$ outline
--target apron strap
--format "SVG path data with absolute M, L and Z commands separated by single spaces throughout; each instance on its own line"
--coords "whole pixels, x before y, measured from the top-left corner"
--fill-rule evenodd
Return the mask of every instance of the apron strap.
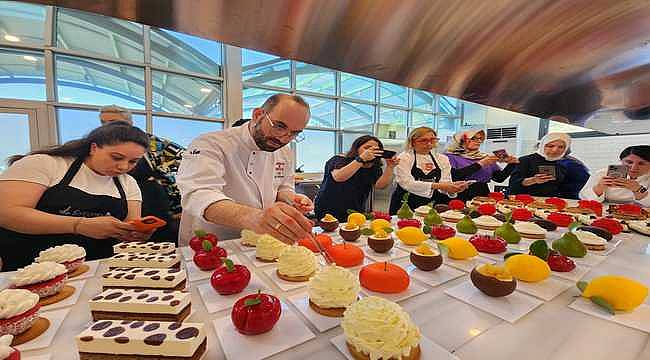
M 436 182 L 439 182 L 441 178 L 442 174 L 442 170 L 440 166 L 438 164 L 433 154 L 431 153 L 429 153 L 430 156 L 435 166 L 439 171 L 437 172 L 439 173 L 436 179 L 435 178 Z
M 74 160 L 74 161 L 70 166 L 62 179 L 59 183 L 59 185 L 66 186 L 68 186 L 72 180 L 79 170 L 84 160 L 83 158 L 78 158 Z
M 126 211 L 128 217 L 128 203 L 127 201 L 125 192 L 118 178 L 119 177 L 113 177 L 113 180 L 117 188 L 120 195 L 120 199 L 123 207 Z

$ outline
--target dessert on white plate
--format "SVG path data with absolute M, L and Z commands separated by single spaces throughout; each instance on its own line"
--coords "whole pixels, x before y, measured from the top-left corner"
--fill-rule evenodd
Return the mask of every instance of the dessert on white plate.
M 64 265 L 49 261 L 34 263 L 18 270 L 11 279 L 11 287 L 13 288 L 29 290 L 37 294 L 42 298 L 48 297 L 59 293 L 63 288 L 68 276 L 68 270 Z
M 342 317 L 345 310 L 357 300 L 360 289 L 360 284 L 357 276 L 345 268 L 333 264 L 325 267 L 321 270 L 311 279 L 308 289 L 310 307 L 319 314 L 331 317 Z
M 35 261 L 39 263 L 46 262 L 55 262 L 64 265 L 67 269 L 69 274 L 81 266 L 85 260 L 86 252 L 84 248 L 73 244 L 64 244 L 41 251 Z
M 113 246 L 114 252 L 115 254 L 122 253 L 133 253 L 156 254 L 162 254 L 162 255 L 174 253 L 176 249 L 176 245 L 172 242 L 123 242 Z
M 180 255 L 176 253 L 166 254 L 136 253 L 118 253 L 105 260 L 106 265 L 110 268 L 114 268 L 119 267 L 123 268 L 127 267 L 156 268 L 180 268 Z
M 521 221 L 517 221 L 514 225 L 515 230 L 520 233 L 522 237 L 534 239 L 545 239 L 547 234 L 547 230 L 536 224 L 532 222 Z
M 286 249 L 290 246 L 284 243 L 270 235 L 265 234 L 260 237 L 257 242 L 256 251 L 256 258 L 263 262 L 275 262 Z
M 465 214 L 464 215 L 461 211 L 455 210 L 448 210 L 439 214 L 443 219 L 443 220 L 451 222 L 457 222 L 464 218 Z
M 186 271 L 176 268 L 159 269 L 153 268 L 115 268 L 108 271 L 102 275 L 102 282 L 103 290 L 110 288 L 126 288 L 149 289 L 170 289 L 181 290 L 185 289 L 186 283 Z
M 287 248 L 278 258 L 277 273 L 278 277 L 286 281 L 299 282 L 303 282 L 307 281 L 316 273 L 318 261 L 313 252 L 304 246 L 293 245 Z
M 488 230 L 493 230 L 497 228 L 502 225 L 503 225 L 503 222 L 490 215 L 482 215 L 478 217 L 473 219 L 474 223 L 476 224 L 478 228 Z
M 170 321 L 181 322 L 191 313 L 191 296 L 189 292 L 182 291 L 168 290 L 134 289 L 109 289 L 101 293 L 94 297 L 88 302 L 93 320 L 137 320 L 160 321 Z
M 597 235 L 592 232 L 580 230 L 574 230 L 573 232 L 576 236 L 585 246 L 588 250 L 597 251 L 604 251 L 606 248 L 607 240 Z

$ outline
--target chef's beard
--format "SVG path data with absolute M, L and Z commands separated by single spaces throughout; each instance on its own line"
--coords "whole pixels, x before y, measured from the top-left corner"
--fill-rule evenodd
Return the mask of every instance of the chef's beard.
M 260 149 L 264 151 L 273 152 L 281 148 L 288 143 L 283 143 L 273 137 L 269 137 L 265 136 L 261 128 L 261 123 L 259 122 L 253 126 L 252 131 L 252 136 L 256 144 Z

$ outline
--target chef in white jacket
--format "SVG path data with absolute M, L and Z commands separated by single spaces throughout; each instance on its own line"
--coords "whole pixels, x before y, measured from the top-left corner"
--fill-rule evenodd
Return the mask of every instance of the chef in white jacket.
M 299 96 L 276 94 L 267 99 L 261 107 L 254 109 L 251 121 L 244 125 L 201 135 L 192 142 L 184 154 L 176 179 L 181 192 L 183 210 L 180 227 L 179 246 L 186 246 L 196 229 L 214 233 L 221 239 L 237 238 L 241 229 L 249 229 L 259 233 L 267 233 L 289 244 L 311 234 L 312 223 L 302 214 L 313 209 L 313 204 L 308 197 L 294 193 L 294 164 L 288 143 L 301 134 L 310 117 L 309 105 Z

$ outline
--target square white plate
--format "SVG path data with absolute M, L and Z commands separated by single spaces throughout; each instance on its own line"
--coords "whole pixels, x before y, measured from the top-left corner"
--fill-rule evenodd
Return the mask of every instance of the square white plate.
M 316 337 L 312 332 L 286 304 L 282 303 L 282 313 L 280 319 L 271 331 L 263 334 L 252 336 L 242 335 L 237 331 L 232 323 L 230 315 L 219 319 L 213 320 L 213 324 L 222 349 L 227 360 L 257 360 L 266 358 L 299 345 Z
M 368 247 L 361 248 L 367 257 L 377 262 L 391 261 L 395 260 L 409 256 L 409 253 L 401 249 L 394 247 L 386 253 L 378 253 Z
M 616 323 L 642 331 L 646 333 L 650 333 L 650 307 L 646 304 L 642 304 L 633 311 L 626 313 L 618 313 L 615 315 L 608 314 L 605 310 L 594 304 L 590 300 L 580 297 L 568 306 L 575 310 L 609 321 Z
M 340 325 L 342 318 L 324 316 L 318 313 L 311 308 L 309 304 L 309 295 L 306 293 L 301 293 L 288 297 L 288 300 L 305 316 L 309 322 L 313 324 L 320 333 L 324 332 Z
M 411 277 L 416 279 L 430 286 L 435 287 L 462 276 L 466 274 L 464 272 L 443 264 L 438 269 L 431 271 L 424 271 L 417 268 L 411 263 L 409 259 L 401 259 L 395 262 L 407 271 Z
M 256 268 L 262 268 L 271 266 L 275 267 L 276 266 L 276 262 L 269 263 L 260 261 L 256 258 L 256 251 L 252 251 L 254 252 L 247 252 L 242 254 L 247 257 Z
M 498 298 L 490 297 L 484 294 L 473 285 L 470 281 L 466 281 L 452 288 L 445 290 L 446 294 L 478 308 L 511 323 L 515 322 L 542 304 L 543 302 L 531 296 L 516 291 L 507 296 Z
M 240 293 L 231 295 L 220 295 L 214 290 L 209 282 L 197 286 L 201 298 L 206 308 L 206 311 L 211 314 L 216 312 L 232 308 L 232 307 L 238 299 L 247 295 L 255 293 L 259 290 L 268 290 L 268 286 L 261 281 L 255 273 L 251 272 L 251 279 L 248 286 Z
M 483 258 L 491 260 L 497 263 L 505 262 L 504 261 L 504 255 L 505 255 L 510 252 L 514 252 L 512 251 L 508 251 L 508 250 L 505 252 L 496 254 L 492 254 L 479 252 L 479 256 Z
M 193 261 L 194 251 L 188 246 L 185 247 L 180 247 L 179 250 L 183 258 L 187 261 Z
M 86 280 L 82 280 L 78 281 L 70 281 L 66 282 L 66 284 L 75 288 L 74 293 L 69 297 L 60 302 L 42 307 L 40 311 L 48 311 L 62 308 L 74 305 L 78 302 L 80 296 L 83 292 L 86 282 Z
M 193 261 L 189 261 L 185 263 L 187 273 L 187 277 L 191 283 L 192 282 L 202 280 L 209 279 L 214 271 L 215 270 L 204 271 L 198 268 Z
M 445 255 L 443 262 L 443 264 L 453 267 L 466 272 L 470 272 L 477 266 L 481 264 L 487 264 L 485 263 L 494 264 L 496 261 L 489 259 L 478 256 L 464 260 L 460 260 L 452 259 Z
M 70 308 L 43 312 L 39 316 L 46 318 L 50 321 L 50 326 L 45 332 L 36 338 L 24 344 L 16 346 L 16 349 L 22 352 L 24 351 L 35 350 L 49 347 L 51 344 L 61 325 L 70 311 Z
M 551 276 L 543 281 L 535 283 L 530 283 L 522 281 L 517 281 L 517 285 L 516 290 L 536 297 L 546 301 L 550 301 L 565 291 L 572 287 L 574 283 Z
M 571 281 L 575 283 L 581 279 L 591 270 L 589 267 L 581 265 L 577 265 L 572 271 L 568 272 L 558 272 L 552 271 L 552 275 L 561 278 Z
M 581 258 L 572 258 L 572 259 L 576 264 L 577 265 L 582 265 L 586 266 L 591 267 L 597 266 L 605 260 L 606 260 L 606 256 L 596 255 L 595 255 L 591 252 L 588 251 L 585 257 Z
M 422 336 L 420 340 L 420 349 L 421 353 L 420 360 L 458 360 L 460 359 L 436 343 L 426 337 Z M 349 360 L 354 360 L 347 347 L 345 335 L 342 334 L 331 339 L 330 342 Z
M 293 282 L 281 279 L 277 273 L 277 268 L 273 267 L 274 268 L 268 268 L 263 270 L 264 274 L 266 274 L 271 281 L 277 285 L 282 291 L 290 291 L 295 289 L 302 288 L 308 285 L 309 281 L 299 282 Z
M 361 291 L 364 295 L 369 296 L 375 296 L 379 297 L 395 302 L 400 302 L 410 298 L 419 295 L 428 291 L 428 288 L 425 287 L 412 280 L 411 280 L 408 288 L 404 291 L 399 293 L 391 294 L 382 293 L 371 291 L 365 288 L 361 287 Z
M 92 260 L 94 261 L 88 261 L 83 263 L 88 266 L 89 270 L 86 272 L 78 276 L 73 278 L 69 278 L 68 281 L 74 281 L 91 278 L 95 277 L 97 271 L 99 267 L 100 262 L 97 260 Z
M 508 244 L 507 247 L 508 248 L 506 252 L 515 251 L 520 251 L 527 252 L 529 248 L 530 244 L 532 244 L 532 242 L 534 242 L 529 239 L 522 238 L 520 242 L 516 244 Z
M 21 359 L 24 360 L 49 360 L 51 359 L 51 355 L 50 354 L 31 356 L 23 356 L 21 353 Z
M 229 241 L 233 244 L 233 248 L 235 248 L 242 252 L 256 251 L 256 247 L 248 246 L 246 246 L 241 243 L 241 239 L 234 239 Z

